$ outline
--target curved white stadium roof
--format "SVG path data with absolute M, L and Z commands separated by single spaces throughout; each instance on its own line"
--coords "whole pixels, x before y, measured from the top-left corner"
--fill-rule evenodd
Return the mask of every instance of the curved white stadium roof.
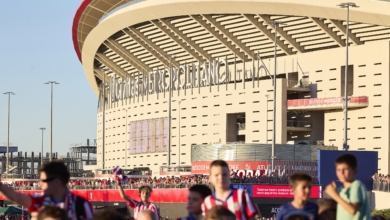
M 105 75 L 114 72 L 118 75 L 136 77 L 140 71 L 150 71 L 167 66 L 169 62 L 166 54 L 175 54 L 173 65 L 177 66 L 181 64 L 228 57 L 232 62 L 235 56 L 240 60 L 251 60 L 255 54 L 259 53 L 262 58 L 274 56 L 274 30 L 268 21 L 279 21 L 287 24 L 278 29 L 279 40 L 277 53 L 279 56 L 290 55 L 345 46 L 346 28 L 346 9 L 342 9 L 336 6 L 340 1 L 331 0 L 321 1 L 299 0 L 291 1 L 242 0 L 160 0 L 134 1 L 132 5 L 125 6 L 132 0 L 84 0 L 75 15 L 73 26 L 73 39 L 76 52 L 82 61 L 87 78 L 95 93 L 98 94 L 98 86 Z M 355 45 L 365 44 L 371 41 L 390 40 L 390 2 L 382 1 L 358 0 L 354 2 L 361 8 L 351 8 L 350 15 L 350 24 L 349 45 Z

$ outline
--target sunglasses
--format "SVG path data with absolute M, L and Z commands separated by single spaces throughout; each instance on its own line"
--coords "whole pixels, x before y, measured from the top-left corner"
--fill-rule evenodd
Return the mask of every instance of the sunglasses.
M 46 182 L 44 183 L 50 182 L 56 179 L 57 178 L 59 177 L 49 177 L 51 178 L 47 178 L 44 180 L 41 179 L 38 181 L 42 182 Z

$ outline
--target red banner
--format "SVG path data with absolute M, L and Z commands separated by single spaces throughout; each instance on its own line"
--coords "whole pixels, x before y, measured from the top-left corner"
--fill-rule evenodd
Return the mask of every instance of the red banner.
M 294 196 L 290 188 L 290 186 L 286 185 L 253 185 L 252 188 L 252 197 L 255 198 L 294 198 Z M 321 186 L 312 186 L 310 199 L 311 198 L 321 198 Z
M 266 161 L 225 161 L 227 162 L 229 166 L 229 170 L 233 170 L 237 171 L 244 170 L 264 170 L 268 167 L 268 162 Z M 209 174 L 209 166 L 211 163 L 211 161 L 202 161 L 200 162 L 192 162 L 192 174 Z
M 316 98 L 304 99 L 288 100 L 287 103 L 288 107 L 308 106 L 328 105 L 342 104 L 343 102 L 343 97 L 331 97 L 329 98 Z M 354 97 L 348 97 L 350 98 L 349 103 L 352 104 L 359 104 L 368 103 L 368 97 L 366 96 L 356 96 Z

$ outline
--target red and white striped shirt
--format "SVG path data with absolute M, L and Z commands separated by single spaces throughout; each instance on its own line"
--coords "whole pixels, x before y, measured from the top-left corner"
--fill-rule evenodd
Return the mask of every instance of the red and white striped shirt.
M 135 200 L 129 197 L 127 197 L 128 199 L 128 201 L 126 202 L 129 207 L 133 208 L 134 212 L 134 219 L 137 219 L 139 212 L 140 212 L 147 209 L 152 210 L 156 215 L 157 219 L 159 219 L 158 210 L 156 205 L 152 203 L 150 203 L 146 205 L 141 202 Z
M 236 215 L 237 220 L 245 220 L 255 216 L 258 212 L 248 194 L 244 190 L 240 189 L 231 189 L 231 193 L 225 201 L 219 200 L 221 199 L 216 198 L 214 194 L 207 197 L 203 200 L 202 206 L 203 216 L 214 206 L 220 205 L 226 208 Z
M 68 192 L 63 202 L 55 202 L 50 196 L 40 195 L 36 194 L 30 195 L 32 202 L 30 207 L 26 207 L 28 212 L 38 212 L 42 210 L 46 206 L 55 206 L 65 210 L 67 213 L 69 220 L 76 220 L 81 218 L 86 219 L 92 219 L 94 211 L 90 203 L 84 199 L 68 191 Z M 80 216 L 76 215 L 80 214 Z

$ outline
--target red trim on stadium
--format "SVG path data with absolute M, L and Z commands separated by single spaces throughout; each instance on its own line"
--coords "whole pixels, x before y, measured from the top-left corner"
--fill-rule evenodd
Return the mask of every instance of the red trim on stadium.
M 93 0 L 83 0 L 83 1 L 77 10 L 74 17 L 72 27 L 72 37 L 74 48 L 78 57 L 80 61 L 81 62 L 82 62 L 81 53 L 78 43 L 77 33 L 78 29 L 79 21 L 84 11 L 87 7 L 92 1 Z

